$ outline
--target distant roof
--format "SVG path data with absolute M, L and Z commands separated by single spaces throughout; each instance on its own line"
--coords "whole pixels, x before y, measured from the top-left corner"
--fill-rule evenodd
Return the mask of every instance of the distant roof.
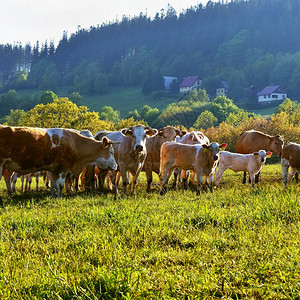
M 229 89 L 229 85 L 227 81 L 220 81 L 218 88 L 224 88 L 228 90 Z
M 199 76 L 191 76 L 184 78 L 182 82 L 180 83 L 179 87 L 190 87 L 194 85 L 195 83 L 199 78 Z
M 177 77 L 163 76 L 164 80 L 164 84 L 166 89 L 169 89 L 171 84 L 174 80 L 177 82 Z
M 274 86 L 267 86 L 256 95 L 261 96 L 269 95 L 273 93 L 281 93 L 286 94 L 286 91 L 278 85 Z

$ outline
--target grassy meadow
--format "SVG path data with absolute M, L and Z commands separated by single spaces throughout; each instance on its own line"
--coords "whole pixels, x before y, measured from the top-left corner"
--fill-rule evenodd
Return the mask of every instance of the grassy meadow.
M 11 196 L 4 191 L 4 181 L 0 180 L 3 206 L 0 210 L 0 299 L 217 299 L 300 299 L 300 211 L 299 198 L 300 184 L 294 183 L 287 189 L 282 186 L 280 164 L 263 166 L 260 184 L 254 189 L 242 184 L 242 173 L 236 174 L 228 170 L 221 179 L 220 188 L 211 192 L 202 192 L 199 197 L 191 190 L 172 189 L 164 196 L 160 196 L 157 176 L 150 194 L 145 193 L 146 182 L 144 173 L 140 178 L 135 197 L 119 195 L 116 200 L 110 193 L 88 195 L 83 192 L 59 199 L 51 199 L 46 189 L 40 192 L 18 193 Z

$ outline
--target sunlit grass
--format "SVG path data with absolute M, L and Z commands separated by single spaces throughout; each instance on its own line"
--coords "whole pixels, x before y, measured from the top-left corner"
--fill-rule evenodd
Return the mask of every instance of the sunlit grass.
M 300 297 L 299 238 L 300 213 L 299 204 L 299 184 L 293 183 L 287 190 L 282 185 L 280 165 L 266 165 L 263 169 L 260 183 L 254 189 L 242 184 L 242 173 L 225 172 L 220 185 L 213 193 L 203 192 L 198 197 L 194 191 L 171 188 L 165 196 L 160 196 L 156 178 L 150 194 L 145 193 L 146 183 L 144 174 L 139 178 L 136 197 L 119 195 L 116 200 L 110 193 L 88 195 L 84 193 L 60 199 L 51 199 L 47 191 L 24 194 L 19 192 L 11 197 L 2 191 L 3 207 L 0 211 L 1 240 L 0 245 L 0 299 L 139 299 L 143 298 L 154 299 L 211 299 L 215 298 L 236 299 L 296 299 Z

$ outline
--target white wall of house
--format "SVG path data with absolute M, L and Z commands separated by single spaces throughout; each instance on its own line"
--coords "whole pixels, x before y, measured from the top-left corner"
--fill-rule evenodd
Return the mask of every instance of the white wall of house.
M 197 90 L 199 89 L 201 84 L 201 80 L 197 80 L 194 84 L 193 86 L 180 87 L 180 93 L 187 93 L 192 90 L 197 89 Z
M 217 96 L 222 96 L 226 94 L 225 92 L 225 88 L 218 88 L 216 92 L 216 96 L 219 97 Z
M 258 102 L 269 102 L 279 100 L 285 100 L 283 99 L 287 98 L 287 94 L 275 93 L 271 93 L 273 94 L 265 95 L 258 96 Z

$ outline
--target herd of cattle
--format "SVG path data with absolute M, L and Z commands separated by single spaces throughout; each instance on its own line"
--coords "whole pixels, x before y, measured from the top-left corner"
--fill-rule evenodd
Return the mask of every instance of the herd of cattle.
M 246 183 L 246 171 L 252 186 L 258 182 L 258 176 L 265 161 L 273 153 L 281 157 L 282 177 L 285 185 L 289 184 L 300 169 L 300 145 L 292 142 L 283 147 L 283 138 L 279 136 L 271 136 L 255 130 L 243 132 L 238 139 L 236 145 L 236 154 L 225 150 L 227 144 L 211 143 L 203 133 L 193 131 L 188 133 L 170 126 L 165 127 L 159 130 L 146 126 L 140 125 L 125 128 L 119 131 L 100 131 L 93 136 L 89 131 L 85 130 L 81 132 L 71 129 L 54 128 L 50 129 L 23 127 L 0 126 L 0 180 L 3 174 L 9 192 L 14 191 L 17 177 L 25 174 L 25 179 L 31 183 L 30 174 L 35 173 L 38 182 L 38 173 L 43 170 L 45 177 L 49 175 L 51 196 L 61 197 L 64 185 L 67 192 L 71 192 L 73 180 L 75 183 L 75 189 L 78 189 L 78 181 L 81 173 L 81 184 L 88 188 L 95 188 L 95 173 L 97 173 L 99 185 L 103 189 L 105 178 L 116 194 L 119 181 L 122 177 L 123 190 L 126 194 L 130 174 L 132 175 L 131 184 L 131 194 L 135 194 L 135 187 L 140 172 L 145 171 L 147 180 L 147 193 L 151 190 L 152 172 L 159 174 L 161 195 L 165 193 L 170 176 L 174 173 L 174 186 L 179 175 L 185 187 L 187 184 L 188 172 L 190 172 L 190 184 L 194 183 L 195 175 L 197 179 L 196 186 L 198 194 L 203 183 L 212 191 L 214 173 L 216 177 L 215 183 L 217 187 L 226 168 L 236 172 L 244 171 L 244 183 Z

